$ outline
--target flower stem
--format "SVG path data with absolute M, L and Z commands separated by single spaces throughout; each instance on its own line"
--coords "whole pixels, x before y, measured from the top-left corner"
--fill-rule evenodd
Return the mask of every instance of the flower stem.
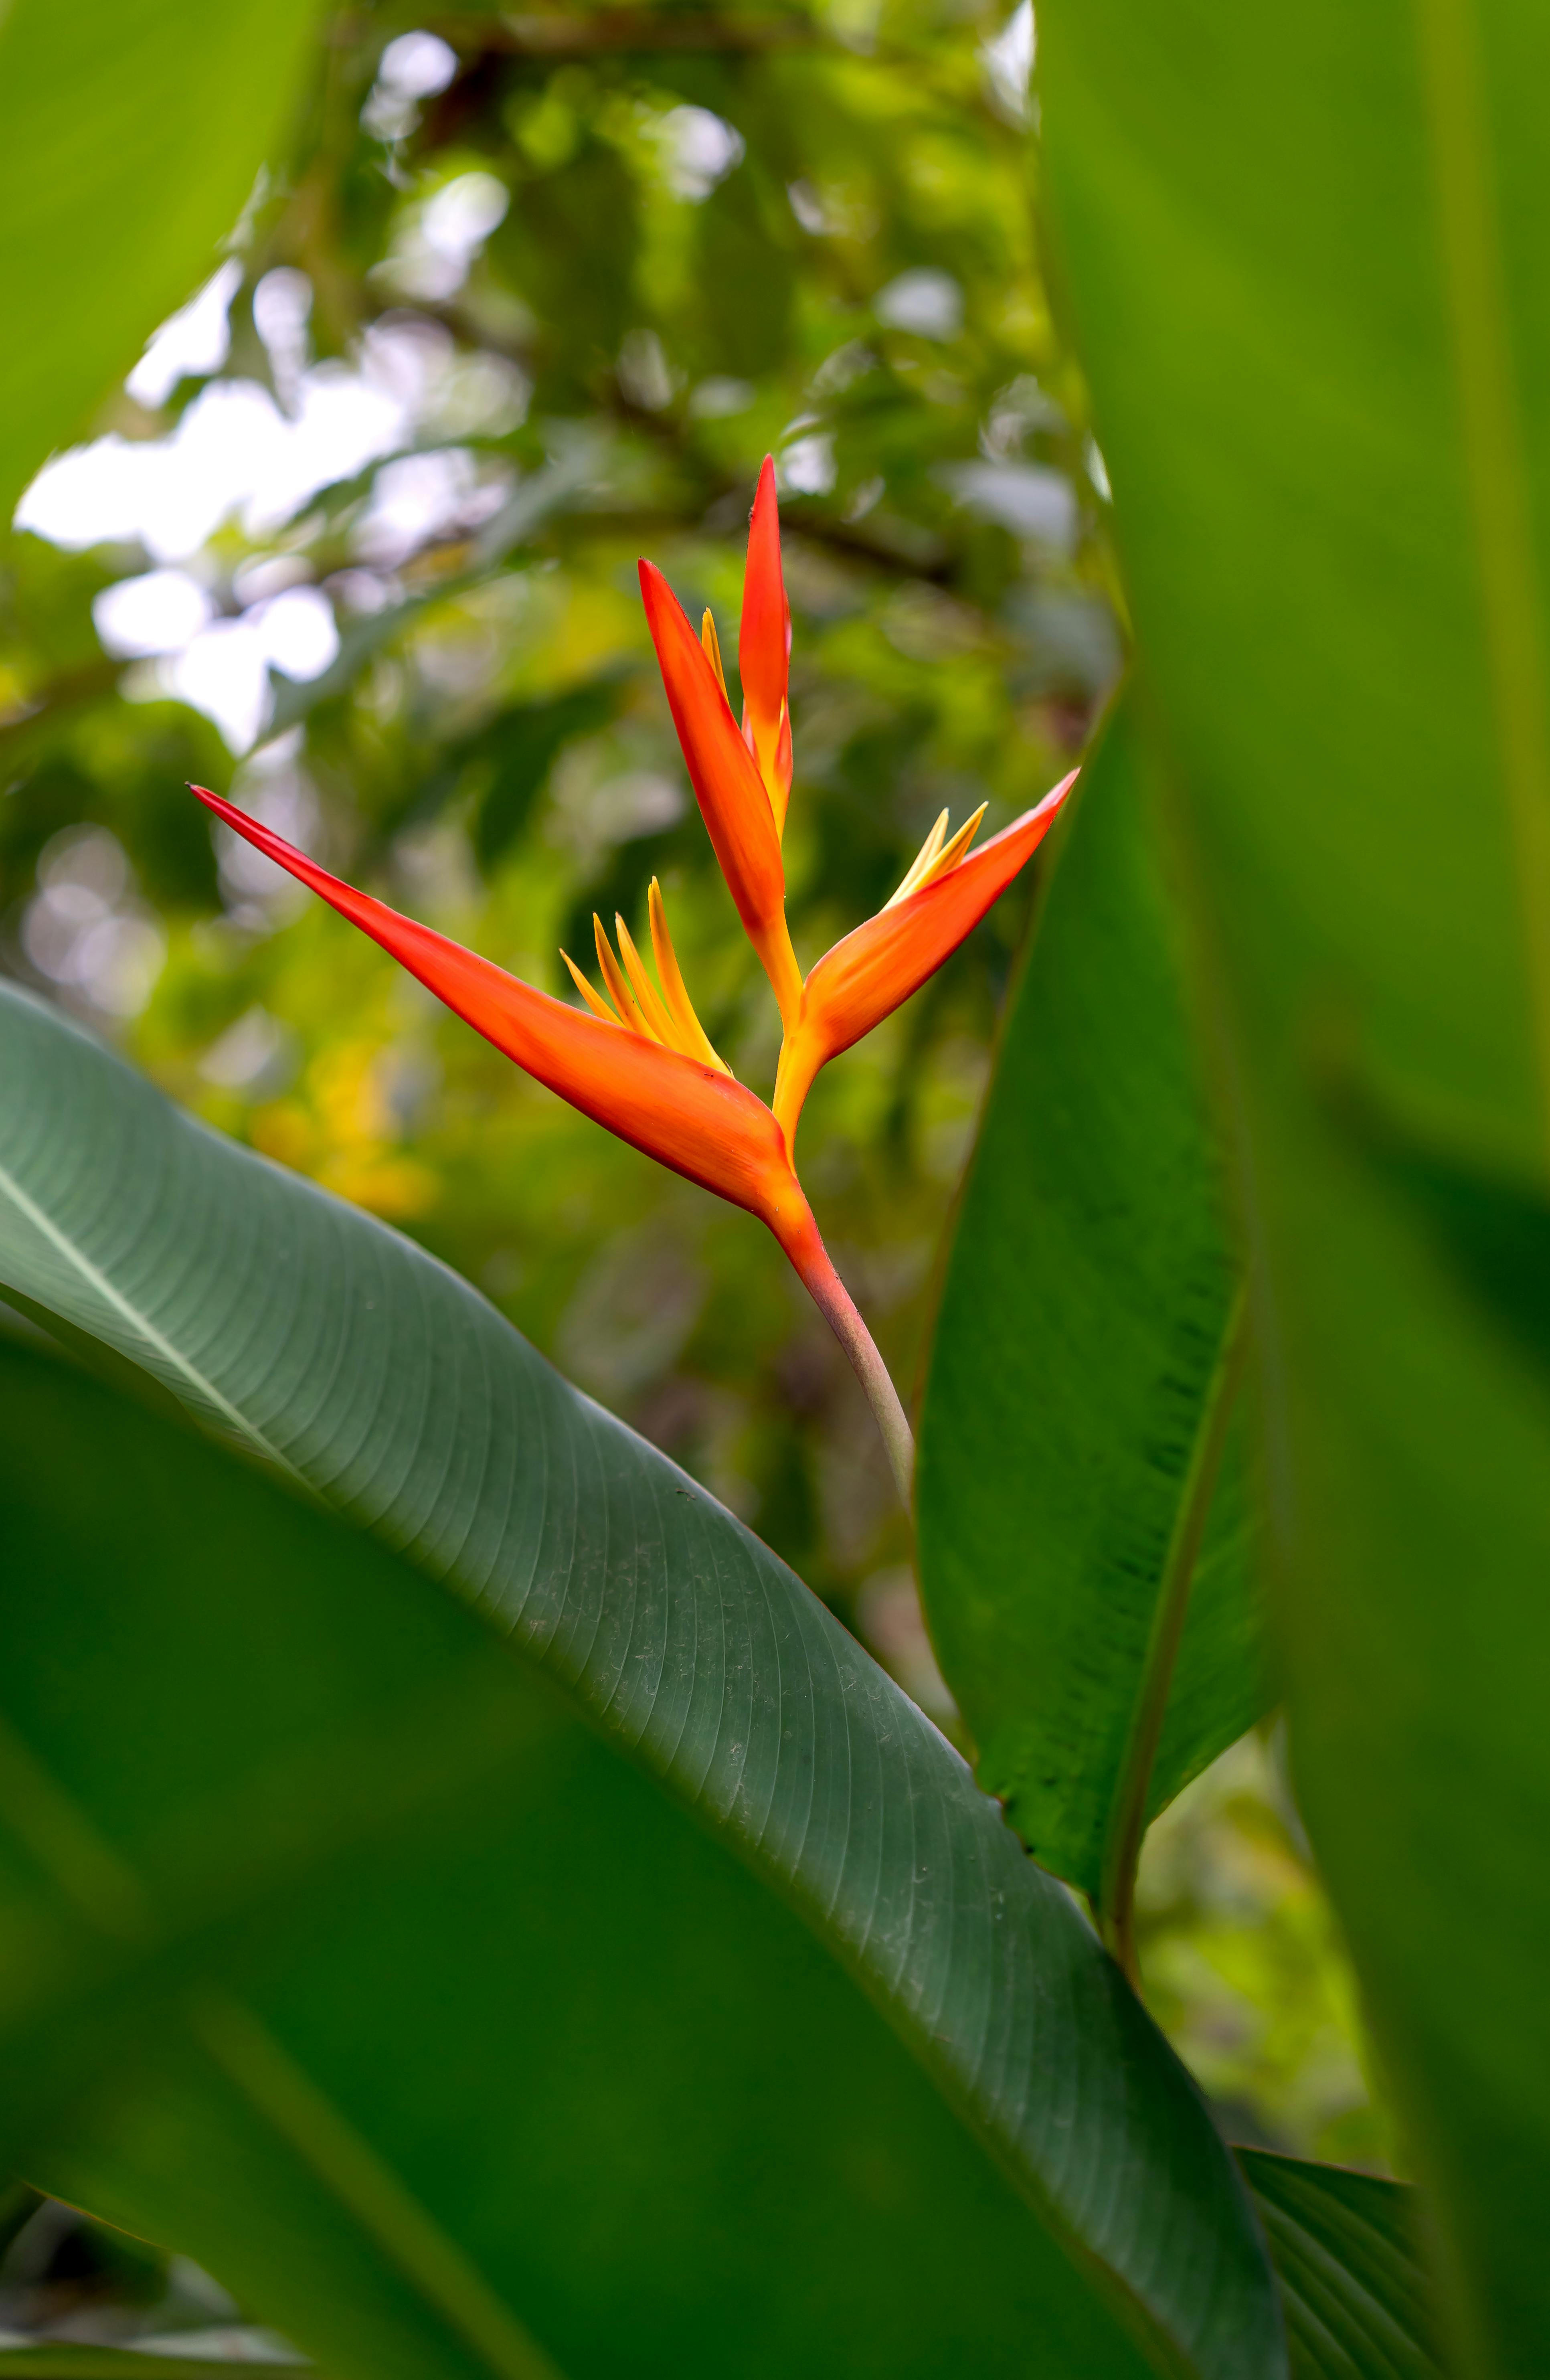
M 911 1512 L 914 1462 L 914 1439 L 902 1402 L 879 1353 L 814 1227 L 799 1247 L 787 1247 L 793 1264 L 820 1310 L 829 1321 L 855 1372 L 878 1425 L 899 1494 L 907 1512 Z

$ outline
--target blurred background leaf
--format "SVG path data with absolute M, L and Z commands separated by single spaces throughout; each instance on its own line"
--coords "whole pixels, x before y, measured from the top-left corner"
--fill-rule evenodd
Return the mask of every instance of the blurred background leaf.
M 6 292 L 6 331 L 0 368 L 0 505 L 7 515 L 30 473 L 129 370 L 151 330 L 220 264 L 220 250 L 286 126 L 319 12 L 313 0 L 235 0 L 213 10 L 190 0 L 141 0 L 132 8 L 92 0 L 64 12 L 42 0 L 11 0 L 0 27 L 0 265 Z
M 1347 1928 L 1439 2234 L 1459 2362 L 1482 2374 L 1537 2373 L 1550 2320 L 1543 2214 L 1550 2190 L 1550 2070 L 1544 2055 L 1543 1970 L 1550 1949 L 1550 1752 L 1541 1686 L 1550 1662 L 1550 1390 L 1540 1334 L 1550 1110 L 1550 728 L 1544 529 L 1550 468 L 1550 322 L 1538 260 L 1544 229 L 1542 106 L 1550 23 L 1520 0 L 1400 17 L 1319 5 L 1289 44 L 1263 20 L 1201 0 L 1162 20 L 1130 0 L 1054 0 L 1040 15 L 1050 203 L 1115 488 L 1152 722 L 1207 933 L 1224 1077 L 1254 1245 L 1278 1615 L 1297 1789 Z

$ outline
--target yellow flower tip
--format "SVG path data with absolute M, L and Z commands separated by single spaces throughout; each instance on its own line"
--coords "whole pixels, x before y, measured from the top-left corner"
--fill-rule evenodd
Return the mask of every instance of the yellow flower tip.
M 660 881 L 654 877 L 649 883 L 648 904 L 653 953 L 664 1003 L 675 1027 L 674 1045 L 684 1053 L 731 1077 L 733 1073 L 708 1040 L 689 997 L 668 929 Z
M 593 1014 L 607 1023 L 617 1026 L 621 1021 L 612 1011 L 595 992 L 583 973 L 567 953 L 562 948 L 560 954 L 585 1002 Z
M 680 1038 L 672 1018 L 653 983 L 629 932 L 624 916 L 616 912 L 615 928 L 617 945 L 626 976 L 647 1022 L 659 1040 L 669 1048 L 680 1048 Z
M 947 874 L 966 856 L 988 806 L 984 802 L 944 846 L 921 880 L 922 884 L 931 882 Z
M 655 1043 L 660 1039 L 644 1014 L 616 958 L 599 917 L 594 912 L 595 941 L 599 964 L 609 996 L 612 1001 L 620 1020 L 641 1038 Z
M 950 813 L 943 810 L 896 892 L 884 905 L 887 911 L 951 871 L 966 856 L 989 805 L 984 803 L 948 841 L 943 841 Z
M 895 907 L 918 888 L 941 850 L 949 818 L 949 811 L 943 808 L 898 888 L 884 905 L 886 909 Z
M 724 699 L 728 699 L 724 672 L 713 614 L 708 607 L 703 613 L 701 633 L 701 644 L 710 662 Z

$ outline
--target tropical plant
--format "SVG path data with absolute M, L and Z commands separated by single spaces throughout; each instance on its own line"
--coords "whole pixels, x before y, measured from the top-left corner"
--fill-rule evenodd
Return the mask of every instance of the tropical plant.
M 685 987 L 655 878 L 648 890 L 649 933 L 659 978 L 653 984 L 621 914 L 615 917 L 618 957 L 596 912 L 594 940 L 606 995 L 600 998 L 568 953 L 561 953 L 586 1006 L 581 1014 L 333 877 L 269 829 L 201 786 L 190 789 L 225 823 L 362 929 L 527 1072 L 633 1145 L 766 1223 L 834 1330 L 874 1411 L 902 1500 L 910 1505 L 915 1456 L 911 1430 L 889 1371 L 828 1253 L 794 1172 L 796 1129 L 805 1096 L 821 1066 L 877 1026 L 951 956 L 1032 856 L 1054 820 L 1076 773 L 969 858 L 984 806 L 950 838 L 944 810 L 883 908 L 801 975 L 787 926 L 781 848 L 791 789 L 793 749 L 787 691 L 790 615 L 781 577 L 774 460 L 765 457 L 753 508 L 739 649 L 745 699 L 741 731 L 730 709 L 712 613 L 707 609 L 699 643 L 660 573 L 642 563 L 642 589 L 684 760 L 728 889 L 775 993 L 784 1028 L 770 1107 L 739 1085 L 707 1037 Z
M 1544 35 L 1515 0 L 1405 25 L 1319 4 L 1290 33 L 1206 0 L 1164 26 L 1132 0 L 1047 0 L 1038 189 L 1103 454 L 1067 421 L 1066 494 L 1113 478 L 1117 562 L 1095 528 L 1086 552 L 1136 648 L 1125 691 L 1087 684 L 1081 776 L 1024 741 L 999 832 L 942 810 L 902 872 L 884 837 L 857 925 L 803 967 L 830 923 L 805 808 L 777 466 L 702 441 L 780 369 L 737 275 L 771 273 L 783 238 L 760 186 L 696 232 L 704 252 L 652 285 L 698 343 L 694 400 L 658 330 L 630 321 L 628 144 L 663 143 L 654 99 L 588 78 L 646 35 L 631 14 L 337 20 L 306 133 L 285 129 L 310 18 L 301 7 L 59 11 L 18 0 L 0 28 L 11 342 L 0 431 L 13 500 L 193 286 L 238 214 L 348 307 L 320 228 L 358 124 L 384 152 L 362 212 L 413 186 L 404 161 L 429 98 L 442 139 L 495 139 L 527 162 L 393 221 L 398 290 L 415 285 L 481 354 L 521 349 L 553 413 L 488 434 L 461 512 L 352 597 L 380 446 L 236 565 L 231 636 L 345 614 L 326 659 L 260 677 L 252 738 L 302 722 L 340 771 L 396 721 L 384 815 L 459 809 L 490 867 L 522 832 L 552 771 L 631 698 L 616 657 L 536 698 L 404 727 L 388 671 L 517 577 L 512 556 L 655 483 L 575 410 L 604 385 L 723 506 L 703 536 L 720 550 L 751 498 L 740 724 L 711 611 L 699 634 L 650 565 L 640 584 L 667 702 L 710 849 L 763 986 L 728 961 L 712 1004 L 690 1000 L 666 892 L 692 913 L 705 879 L 685 843 L 567 886 L 590 911 L 603 991 L 566 955 L 580 1005 L 361 890 L 260 806 L 195 788 L 231 836 L 320 894 L 517 1066 L 648 1157 L 768 1224 L 849 1355 L 879 1425 L 970 1764 L 762 1537 L 696 1477 L 572 1385 L 478 1289 L 381 1212 L 214 1128 L 36 987 L 95 982 L 80 929 L 155 930 L 104 884 L 116 844 L 42 840 L 17 971 L 0 987 L 0 2239 L 25 2238 L 43 2199 L 193 2261 L 243 2317 L 236 2350 L 345 2380 L 708 2371 L 1190 2380 L 1532 2373 L 1546 2338 L 1540 1718 L 1549 848 L 1537 508 L 1532 154 Z M 1299 1807 L 1350 1939 L 1416 2186 L 1233 2137 L 1150 2012 L 1136 1879 L 1148 1828 L 1227 1749 L 1282 1705 Z M 820 1071 L 921 995 L 1039 851 L 1026 948 L 965 1179 L 942 1234 L 915 1454 L 902 1401 L 796 1169 L 798 1117 Z M 25 803 L 72 767 L 107 784 L 125 692 L 47 650 L 54 566 L 15 537 L 11 603 L 21 625 L 12 717 Z M 812 45 L 814 92 L 854 92 L 878 26 L 835 13 L 651 14 L 650 35 L 728 75 L 740 58 Z M 215 2368 L 230 2334 L 0 2340 L 0 2372 L 141 2376 Z M 829 358 L 812 384 L 836 407 L 787 424 L 787 491 L 817 485 L 881 366 Z M 884 488 L 807 517 L 813 543 L 875 537 L 869 567 L 929 549 Z M 904 467 L 1006 509 L 1045 505 L 1047 465 L 967 457 Z M 674 172 L 732 171 L 710 79 L 680 121 Z M 271 933 L 239 900 L 189 963 L 240 978 Z M 797 222 L 855 229 L 864 194 L 793 176 Z M 942 326 L 951 294 L 922 263 L 876 316 Z M 344 1004 L 356 945 L 328 928 L 309 983 Z M 146 734 L 199 759 L 188 716 L 150 683 Z M 730 275 L 720 348 L 684 289 Z M 566 1140 L 538 1144 L 553 1198 L 575 1196 Z M 470 260 L 500 225 L 514 285 Z M 609 269 L 566 273 L 574 225 Z

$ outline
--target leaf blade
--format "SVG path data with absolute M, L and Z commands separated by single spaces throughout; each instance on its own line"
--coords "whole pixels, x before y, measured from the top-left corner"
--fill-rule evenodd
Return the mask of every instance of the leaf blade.
M 572 2374 L 715 2363 L 738 2338 L 749 2371 L 954 2370 L 969 2325 L 976 2358 L 1013 2360 L 1027 2325 L 1049 2323 L 1061 2374 L 1137 2380 L 1142 2362 L 881 2022 L 790 1912 L 466 1609 L 394 1556 L 201 1439 L 30 1351 L 0 1348 L 0 1503 L 11 1560 L 30 1587 L 0 1612 L 3 1731 L 71 1828 L 40 1838 L 7 1765 L 0 1770 L 0 1894 L 8 1949 L 0 2009 L 0 2127 L 20 2168 L 112 2223 L 187 2251 L 344 2380 L 541 2380 L 557 2360 Z
M 1230 9 L 1193 5 L 1168 31 L 1126 0 L 1075 10 L 1056 0 L 1045 49 L 1047 187 L 1113 486 L 1161 766 L 1193 860 L 1252 1227 L 1264 1255 L 1255 1294 L 1276 1526 L 1275 1597 L 1300 1803 L 1352 1947 L 1374 2031 L 1437 2221 L 1457 2349 L 1472 2369 L 1534 2372 L 1550 2314 L 1536 2204 L 1550 2175 L 1550 2092 L 1542 2087 L 1540 1995 L 1550 1902 L 1537 1842 L 1550 1818 L 1550 1759 L 1530 1679 L 1550 1659 L 1544 1598 L 1550 1394 L 1522 1330 L 1465 1273 L 1352 1114 L 1404 1119 L 1411 1144 L 1447 1149 L 1483 1208 L 1504 1181 L 1545 1182 L 1544 715 L 1547 370 L 1535 91 L 1550 60 L 1539 13 L 1520 5 L 1305 17 L 1292 55 Z
M 1406 2184 L 1243 2148 L 1238 2154 L 1266 2226 L 1288 2313 L 1295 2380 L 1441 2380 L 1427 2278 L 1420 2251 L 1420 2216 L 1415 2192 Z
M 1032 1867 L 955 1753 L 784 1567 L 670 1463 L 563 1383 L 473 1291 L 395 1233 L 179 1117 L 149 1086 L 29 999 L 0 992 L 0 1163 L 55 1227 L 43 1237 L 14 1203 L 0 1208 L 0 1276 L 146 1364 L 187 1397 L 188 1366 L 224 1402 L 331 1501 L 459 1589 L 797 1908 L 889 2017 L 1071 2249 L 1167 2351 L 1206 2369 L 1252 2345 L 1272 2372 L 1280 2350 L 1263 2251 L 1197 2094 L 1059 1887 Z M 1136 2159 L 1149 2184 L 1138 2206 L 1115 2196 L 1108 2177 Z M 127 1306 L 177 1351 L 176 1373 L 126 1318 Z M 121 1293 L 105 1305 L 60 1238 Z
M 1217 1156 L 1191 1038 L 1175 926 L 1148 828 L 1133 727 L 1123 709 L 1087 770 L 1007 1026 L 938 1315 L 922 1425 L 919 1506 L 922 1593 L 943 1669 L 979 1746 L 980 1780 L 1001 1798 L 1036 1858 L 1110 1909 L 1132 1866 L 1141 1824 L 1258 1716 L 1265 1696 L 1238 1437 L 1226 1491 L 1214 1494 L 1233 1379 L 1213 1390 L 1233 1323 L 1236 1273 L 1219 1201 Z

